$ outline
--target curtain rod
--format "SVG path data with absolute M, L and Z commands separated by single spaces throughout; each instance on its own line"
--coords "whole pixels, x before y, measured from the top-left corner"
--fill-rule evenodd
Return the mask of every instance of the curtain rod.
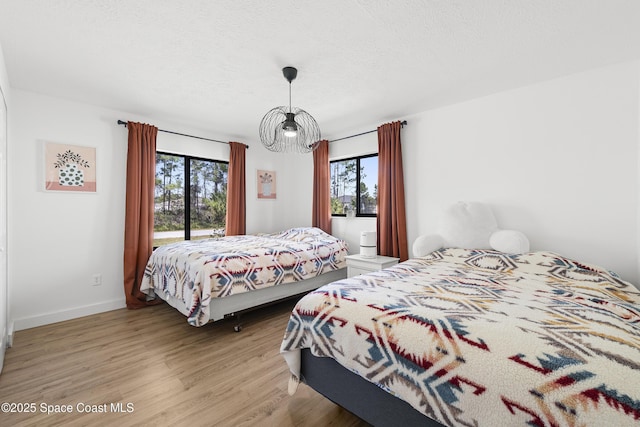
M 377 128 L 373 130 L 364 132 L 357 134 L 352 135 L 336 139 L 329 141 L 329 143 L 331 143 L 347 139 L 363 135 L 375 132 L 377 132 Z M 407 121 L 405 120 L 401 122 L 401 127 L 404 127 L 406 124 L 407 126 Z
M 215 142 L 226 144 L 229 144 L 229 142 L 202 137 L 191 135 L 176 132 L 167 130 L 159 129 L 157 130 L 161 132 L 178 135 L 193 138 L 198 139 Z M 126 121 L 118 120 L 117 123 L 118 125 L 122 125 L 126 127 L 128 122 Z M 245 144 L 244 145 L 248 148 L 250 147 L 249 146 Z

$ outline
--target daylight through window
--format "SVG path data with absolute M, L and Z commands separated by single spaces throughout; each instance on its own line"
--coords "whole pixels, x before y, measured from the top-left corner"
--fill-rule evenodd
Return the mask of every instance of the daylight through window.
M 225 228 L 228 162 L 164 153 L 156 153 L 154 224 L 154 247 L 178 241 L 224 236 Z
M 371 155 L 333 161 L 330 162 L 331 178 L 331 210 L 333 216 L 377 216 L 377 188 L 378 166 L 378 155 Z

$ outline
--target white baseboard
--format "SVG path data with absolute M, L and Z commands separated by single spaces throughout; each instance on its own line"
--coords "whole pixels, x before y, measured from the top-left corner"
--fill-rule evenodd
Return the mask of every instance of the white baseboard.
M 13 340 L 13 332 L 68 320 L 118 309 L 125 308 L 126 306 L 124 298 L 75 308 L 33 316 L 15 319 L 10 324 L 9 346 Z

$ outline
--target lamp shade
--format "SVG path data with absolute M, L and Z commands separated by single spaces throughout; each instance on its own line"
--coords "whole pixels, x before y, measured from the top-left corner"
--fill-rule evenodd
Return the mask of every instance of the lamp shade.
M 313 117 L 305 111 L 296 107 L 279 106 L 272 109 L 265 114 L 260 124 L 259 131 L 260 139 L 264 146 L 271 151 L 278 152 L 287 152 L 308 153 L 313 151 L 316 147 L 321 138 L 320 129 L 317 123 Z
M 316 121 L 310 114 L 303 110 L 296 107 L 291 107 L 291 82 L 297 77 L 297 68 L 289 66 L 282 69 L 285 78 L 289 83 L 289 107 L 281 106 L 273 108 L 266 113 L 261 122 L 259 128 L 259 136 L 262 143 L 268 150 L 276 152 L 286 152 L 309 153 L 316 149 L 321 138 L 320 129 Z

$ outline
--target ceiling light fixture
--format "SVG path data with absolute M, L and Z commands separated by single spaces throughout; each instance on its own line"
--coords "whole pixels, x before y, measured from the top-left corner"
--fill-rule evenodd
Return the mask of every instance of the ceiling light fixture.
M 267 112 L 260 123 L 259 132 L 261 142 L 268 149 L 275 152 L 288 152 L 307 153 L 311 152 L 316 148 L 321 137 L 320 129 L 316 121 L 310 114 L 303 110 L 296 107 L 291 107 L 291 82 L 297 77 L 297 69 L 293 67 L 286 67 L 282 70 L 285 78 L 289 83 L 289 107 L 283 106 L 276 107 Z

